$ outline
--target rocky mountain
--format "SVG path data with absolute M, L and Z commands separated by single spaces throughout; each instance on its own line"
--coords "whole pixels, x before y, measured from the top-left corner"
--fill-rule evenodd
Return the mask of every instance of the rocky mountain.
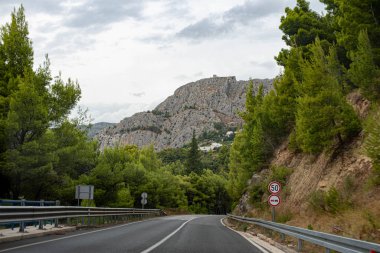
M 111 127 L 117 124 L 113 123 L 103 122 L 98 122 L 93 124 L 92 124 L 88 131 L 88 136 L 91 138 L 95 137 L 100 131 L 106 128 Z
M 249 81 L 237 81 L 234 76 L 224 77 L 213 76 L 212 78 L 208 78 L 189 83 L 177 89 L 172 96 L 170 96 L 152 111 L 136 113 L 135 115 L 126 118 L 117 124 L 101 130 L 96 136 L 100 144 L 101 151 L 106 147 L 112 147 L 118 145 L 136 145 L 140 147 L 152 144 L 158 150 L 169 148 L 181 147 L 190 141 L 194 130 L 197 136 L 210 132 L 215 131 L 222 126 L 226 129 L 233 129 L 240 126 L 242 122 L 241 118 L 238 116 L 238 112 L 244 110 L 245 100 L 245 92 Z M 264 89 L 267 93 L 272 87 L 273 79 L 253 79 L 254 87 L 255 92 L 261 83 L 264 85 Z

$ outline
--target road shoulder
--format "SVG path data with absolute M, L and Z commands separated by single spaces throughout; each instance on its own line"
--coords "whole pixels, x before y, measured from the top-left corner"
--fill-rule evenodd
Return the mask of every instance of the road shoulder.
M 272 244 L 259 238 L 259 237 L 246 232 L 238 231 L 230 227 L 226 221 L 227 218 L 223 218 L 219 221 L 221 221 L 222 225 L 231 230 L 239 234 L 248 241 L 256 247 L 260 249 L 263 253 L 289 253 L 291 252 L 287 250 L 285 251 L 274 246 L 275 242 Z
M 54 227 L 54 225 L 47 225 L 42 229 L 38 229 L 38 227 L 30 226 L 26 227 L 25 232 L 20 232 L 19 233 L 18 228 L 13 229 L 4 229 L 0 230 L 0 243 L 16 241 L 24 239 L 40 237 L 47 235 L 62 235 L 68 232 L 71 232 L 76 230 L 78 228 L 71 226 L 64 226 Z

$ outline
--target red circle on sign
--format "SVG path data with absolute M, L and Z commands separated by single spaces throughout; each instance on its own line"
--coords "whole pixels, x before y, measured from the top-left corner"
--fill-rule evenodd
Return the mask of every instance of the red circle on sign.
M 276 195 L 273 195 L 273 194 L 268 197 L 268 202 L 271 206 L 275 206 L 274 207 L 279 205 L 281 203 L 281 199 L 280 196 Z
M 278 194 L 281 190 L 281 184 L 279 182 L 273 181 L 269 183 L 268 188 L 269 192 L 273 194 Z

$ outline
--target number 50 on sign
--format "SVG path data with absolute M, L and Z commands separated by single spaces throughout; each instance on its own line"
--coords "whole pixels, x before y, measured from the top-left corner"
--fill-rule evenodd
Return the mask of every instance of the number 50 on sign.
M 269 186 L 268 184 L 268 189 L 271 194 L 278 194 L 281 190 L 281 184 L 279 182 L 273 181 L 274 182 L 270 182 Z

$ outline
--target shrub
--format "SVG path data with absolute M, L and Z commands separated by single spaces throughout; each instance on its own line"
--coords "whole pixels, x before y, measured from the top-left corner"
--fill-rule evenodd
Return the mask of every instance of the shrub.
M 312 193 L 310 197 L 309 203 L 314 210 L 317 211 L 324 211 L 332 214 L 336 214 L 348 208 L 350 205 L 349 199 L 344 198 L 340 192 L 334 187 L 331 187 L 327 192 L 321 191 L 323 190 L 318 190 Z
M 285 223 L 291 220 L 292 218 L 292 214 L 288 211 L 285 212 L 281 214 L 278 214 L 276 218 L 276 222 L 281 223 Z
M 269 181 L 276 181 L 281 183 L 283 187 L 285 185 L 288 178 L 292 173 L 294 171 L 290 168 L 288 168 L 284 166 L 273 166 L 271 169 L 270 178 L 269 176 Z

